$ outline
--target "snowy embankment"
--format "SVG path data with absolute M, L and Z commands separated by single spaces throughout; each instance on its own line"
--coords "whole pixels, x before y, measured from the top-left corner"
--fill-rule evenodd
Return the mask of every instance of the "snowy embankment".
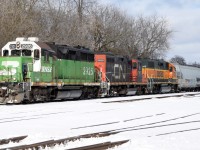
M 141 96 L 125 97 L 79 101 L 71 101 L 61 102 L 43 103 L 27 105 L 18 105 L 0 106 L 0 139 L 10 138 L 16 136 L 28 135 L 28 137 L 19 143 L 10 143 L 6 145 L 0 145 L 0 148 L 2 148 L 43 141 L 51 139 L 58 139 L 90 133 L 111 130 L 120 132 L 106 137 L 83 139 L 74 142 L 70 142 L 65 145 L 56 146 L 48 149 L 64 149 L 97 143 L 107 141 L 114 141 L 130 139 L 130 142 L 115 148 L 117 150 L 130 150 L 134 149 L 139 150 L 153 150 L 157 149 L 162 150 L 192 150 L 199 150 L 200 148 L 199 142 L 200 136 L 200 92 L 197 95 L 165 98 L 159 99 L 164 95 L 151 95 Z M 144 99 L 148 96 L 152 99 L 131 102 L 115 103 L 104 103 L 102 102 L 136 99 Z

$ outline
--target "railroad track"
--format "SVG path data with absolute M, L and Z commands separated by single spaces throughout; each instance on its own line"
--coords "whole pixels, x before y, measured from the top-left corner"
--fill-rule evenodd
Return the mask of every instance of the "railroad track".
M 26 136 L 22 136 L 14 137 L 6 139 L 0 139 L 0 145 L 8 144 L 8 143 L 12 142 L 13 143 L 17 143 L 25 139 L 26 137 L 27 139 L 27 134 Z
M 174 125 L 184 124 L 185 123 L 185 124 L 192 123 L 196 123 L 200 122 L 200 120 L 195 120 L 190 122 L 183 122 L 168 124 L 158 125 L 156 124 L 166 123 L 168 122 L 177 120 L 186 118 L 198 115 L 200 115 L 200 112 L 196 113 L 195 113 L 182 116 L 169 119 L 159 121 L 147 123 L 146 124 L 142 124 L 130 127 L 120 128 L 108 131 L 111 132 L 124 132 L 132 130 L 145 129 L 151 128 L 156 127 L 154 128 L 158 127 Z
M 0 149 L 1 150 L 7 150 L 5 149 L 14 150 L 25 150 L 27 149 L 32 150 L 39 149 L 47 147 L 53 147 L 56 145 L 64 144 L 64 145 L 69 142 L 79 140 L 82 138 L 96 138 L 105 137 L 116 134 L 124 132 L 128 132 L 141 130 L 154 129 L 163 127 L 167 127 L 181 125 L 197 123 L 199 124 L 200 120 L 186 121 L 179 122 L 173 123 L 168 123 L 168 122 L 185 118 L 197 115 L 200 115 L 200 113 L 192 113 L 194 114 L 190 114 L 169 119 L 163 120 L 160 121 L 147 123 L 134 126 L 130 126 L 128 127 L 115 129 L 107 131 L 100 132 L 87 134 L 71 137 L 65 138 L 63 139 L 42 141 L 37 143 L 27 144 L 26 145 L 22 144 L 14 147 L 8 147 Z M 115 146 L 118 146 L 125 143 L 129 141 L 130 140 L 124 140 L 120 141 L 117 141 L 113 142 L 109 141 L 101 143 L 79 147 L 68 149 L 69 150 L 104 150 L 108 148 L 111 148 Z M 23 140 L 28 137 L 26 136 L 21 136 L 17 137 L 14 137 L 0 140 L 0 144 L 3 145 L 3 144 L 7 144 L 10 142 L 18 142 Z M 162 133 L 155 135 L 156 136 L 164 136 L 164 135 L 180 133 L 185 132 L 200 130 L 200 128 L 193 128 L 191 129 L 186 129 Z M 160 124 L 160 123 L 164 123 L 165 124 Z M 78 128 L 73 128 L 76 129 L 80 129 Z M 156 115 L 160 115 L 162 114 L 158 114 Z M 92 127 L 94 126 L 89 126 Z
M 0 118 L 0 124 L 7 123 L 17 122 L 24 121 L 39 119 L 49 116 L 61 114 L 74 113 L 71 111 L 62 111 L 64 112 L 60 111 L 62 112 L 51 112 L 39 114 L 26 115 L 22 114 L 21 116 L 16 116 L 15 114 L 15 116 Z M 104 109 L 103 110 L 89 111 L 83 113 L 85 114 L 103 112 L 115 110 L 116 109 Z M 23 112 L 26 113 L 28 112 Z
M 105 150 L 109 148 L 113 148 L 113 147 L 121 145 L 128 142 L 130 140 L 121 140 L 123 141 L 119 141 L 111 142 L 111 141 L 90 145 L 79 147 L 67 149 L 65 150 Z M 30 145 L 26 145 L 13 147 L 2 149 L 0 150 L 37 150 L 43 148 L 47 147 L 46 146 L 50 147 L 57 145 L 55 144 L 59 144 L 55 142 L 57 141 L 45 141 L 47 142 L 38 143 Z
M 147 123 L 133 126 L 126 127 L 122 128 L 118 128 L 113 130 L 106 131 L 106 132 L 121 131 L 129 129 L 139 128 L 141 127 L 154 125 L 168 122 L 182 119 L 198 115 L 200 115 L 200 112 L 196 112 L 198 113 L 194 113 L 186 115 L 181 116 L 168 119 L 158 121 L 154 122 Z M 113 124 L 119 123 L 122 121 L 117 121 L 115 122 L 110 122 L 99 124 L 95 124 L 86 126 L 82 126 L 71 128 L 71 130 L 75 130 L 85 128 L 90 128 L 99 126 L 103 126 Z M 164 115 L 166 113 L 159 113 L 161 114 L 157 114 L 144 116 L 139 117 L 125 120 L 123 120 L 123 122 L 128 122 L 141 119 L 150 118 L 152 117 Z
M 101 143 L 92 145 L 85 146 L 76 148 L 68 149 L 66 150 L 105 150 L 109 148 L 113 148 L 113 147 L 121 145 L 128 142 L 130 140 L 121 140 L 123 141 L 108 142 Z
M 171 95 L 170 97 L 170 94 L 174 94 L 172 93 L 161 93 L 164 94 L 169 94 L 169 96 L 168 95 L 166 96 L 151 97 L 143 98 L 138 98 L 130 100 L 123 100 L 115 101 L 101 102 L 104 103 L 110 103 L 125 102 L 130 102 L 142 100 L 148 100 L 154 98 L 161 98 L 176 97 L 180 97 L 185 95 L 189 96 L 200 95 L 200 93 L 199 92 L 186 94 L 186 92 L 182 92 L 184 93 L 176 93 L 179 95 Z M 72 102 L 76 101 L 74 102 L 79 101 L 85 101 L 90 99 L 71 99 L 69 100 L 58 100 L 60 101 L 56 100 L 46 101 L 45 103 L 62 102 L 66 102 L 66 101 L 70 102 L 74 101 Z M 115 96 L 113 97 L 102 97 L 94 98 L 94 100 L 97 99 L 109 99 L 116 98 Z M 37 101 L 39 102 L 29 103 L 28 104 L 28 105 L 35 104 L 45 104 L 43 103 L 45 102 Z M 0 105 L 15 105 L 17 104 L 12 104 L 0 103 Z M 125 96 L 123 97 L 130 97 L 137 96 L 139 95 L 127 95 Z M 27 103 L 21 103 L 19 104 L 27 105 Z M 151 94 L 146 94 L 149 95 L 153 95 Z M 154 95 L 156 95 L 155 93 Z M 19 105 L 18 103 L 17 105 Z
M 154 98 L 158 98 L 161 99 L 165 98 L 178 97 L 186 96 L 191 97 L 192 96 L 199 95 L 199 93 L 186 94 L 184 93 L 180 93 L 176 95 L 166 95 L 162 96 L 148 97 L 139 98 L 127 100 L 123 100 L 109 101 L 101 102 L 104 103 L 121 103 L 130 102 L 141 101 L 146 100 L 150 100 Z
M 200 115 L 200 112 L 196 113 L 194 113 L 177 117 L 172 118 L 149 123 L 141 124 L 133 126 L 124 127 L 122 128 L 118 128 L 111 130 L 106 131 L 104 132 L 109 132 L 111 135 L 112 133 L 116 134 L 124 132 L 136 131 L 141 130 L 153 129 L 165 127 L 175 126 L 179 125 L 194 124 L 200 123 L 200 120 L 184 121 L 180 122 L 170 123 L 169 122 L 178 120 L 183 119 L 194 116 Z M 194 128 L 192 129 L 188 129 L 176 131 L 169 132 L 165 133 L 161 133 L 155 136 L 161 136 L 171 134 L 186 132 L 198 130 L 200 130 L 200 128 Z M 89 128 L 97 126 L 105 125 L 109 125 L 111 123 L 106 123 L 108 124 L 103 124 L 86 126 L 73 128 L 71 129 L 74 130 L 84 128 Z M 128 120 L 128 121 L 131 121 L 139 119 L 143 119 L 147 117 L 151 117 L 154 115 L 148 115 L 150 116 L 138 117 L 140 118 L 135 118 Z M 160 113 L 162 114 L 156 114 L 156 116 L 158 115 L 162 115 L 165 113 Z M 128 122 L 125 119 L 124 122 Z
M 104 131 L 106 132 L 99 132 L 95 133 L 87 134 L 71 137 L 55 140 L 49 140 L 36 143 L 14 146 L 15 147 L 8 147 L 0 149 L 1 150 L 28 150 L 33 150 L 48 147 L 52 147 L 56 145 L 65 144 L 69 142 L 78 140 L 82 138 L 96 138 L 109 136 L 117 133 L 111 133 L 108 131 Z M 122 141 L 117 141 L 113 142 L 109 141 L 101 143 L 99 143 L 91 145 L 84 146 L 82 147 L 72 148 L 69 150 L 103 150 L 109 148 L 111 148 L 115 146 L 118 146 L 125 143 L 129 141 L 130 140 L 120 140 Z M 15 137 L 7 139 L 2 139 L 1 142 L 3 144 L 7 144 L 10 142 L 14 142 L 18 141 L 18 142 L 26 138 L 28 136 L 21 136 L 19 137 Z
M 99 124 L 95 124 L 86 126 L 82 126 L 71 128 L 71 130 L 79 129 L 86 128 L 94 127 L 103 126 L 114 124 L 116 124 L 122 122 L 128 122 L 132 121 L 137 120 L 148 118 L 151 118 L 152 117 L 164 115 L 166 113 L 160 113 L 158 114 L 149 115 L 133 118 L 132 118 L 121 121 L 108 122 Z

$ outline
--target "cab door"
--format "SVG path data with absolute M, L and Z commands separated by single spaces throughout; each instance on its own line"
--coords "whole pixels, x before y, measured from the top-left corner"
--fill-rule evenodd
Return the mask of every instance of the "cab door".
M 34 49 L 34 54 L 33 67 L 33 72 L 40 72 L 41 68 L 41 53 L 39 49 Z
M 96 77 L 99 78 L 100 77 L 101 79 L 99 80 L 106 82 L 106 55 L 102 54 L 103 55 L 99 54 L 95 54 L 95 67 L 98 71 L 98 75 L 99 77 Z
M 131 73 L 132 71 L 131 76 L 131 80 L 134 82 L 142 82 L 142 65 L 140 61 L 136 60 L 132 60 L 132 69 Z

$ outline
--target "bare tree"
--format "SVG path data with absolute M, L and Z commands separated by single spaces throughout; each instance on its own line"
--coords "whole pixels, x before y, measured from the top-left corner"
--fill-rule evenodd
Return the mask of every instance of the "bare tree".
M 140 57 L 145 58 L 156 58 L 163 57 L 169 47 L 169 39 L 172 33 L 172 31 L 168 28 L 166 19 L 155 16 L 146 17 L 142 16 L 136 17 L 129 17 L 117 8 L 113 6 L 103 6 L 98 4 L 96 0 L 17 0 L 0 0 L 1 7 L 0 12 L 0 33 L 1 37 L 0 42 L 2 47 L 6 42 L 14 39 L 19 36 L 37 36 L 44 41 L 53 41 L 59 43 L 63 43 L 71 45 L 82 45 L 88 47 L 97 51 L 101 50 L 108 51 L 119 54 L 127 55 L 133 58 Z
M 189 64 L 191 66 L 192 66 L 200 68 L 200 63 L 194 62 Z
M 120 11 L 113 7 L 108 6 L 106 7 L 99 7 L 97 11 L 93 13 L 91 20 L 90 32 L 93 39 L 93 46 L 96 51 L 100 50 L 117 52 L 119 51 L 119 47 L 116 47 L 119 45 L 121 37 L 124 35 L 125 35 L 124 29 L 124 25 L 126 21 L 126 16 L 122 15 Z
M 84 14 L 88 14 L 88 12 L 90 12 L 91 7 L 92 7 L 97 4 L 97 0 L 71 0 L 71 2 L 75 4 L 75 8 L 77 11 L 78 16 L 79 20 L 79 22 L 81 25 L 83 20 Z
M 155 15 L 155 16 L 146 17 L 140 16 L 137 20 L 135 24 L 135 31 L 134 29 L 137 39 L 136 37 L 135 45 L 139 50 L 139 57 L 144 58 L 158 58 L 164 54 L 169 48 L 169 41 L 171 34 L 172 36 L 172 32 L 169 28 L 168 30 L 167 22 L 164 18 L 160 18 Z
M 0 16 L 0 36 L 5 38 L 1 38 L 0 41 L 1 44 L 5 44 L 6 42 L 14 39 L 18 36 L 26 36 L 24 35 L 32 36 L 38 28 L 38 25 L 35 17 L 38 16 L 38 12 L 36 10 L 36 6 L 37 0 L 17 0 L 19 1 L 12 0 L 6 1 L 8 0 L 1 0 L 0 3 L 1 3 Z
M 186 65 L 186 63 L 185 59 L 181 56 L 175 55 L 177 56 L 175 56 L 169 60 L 171 61 L 169 62 L 176 63 L 177 63 L 181 65 Z

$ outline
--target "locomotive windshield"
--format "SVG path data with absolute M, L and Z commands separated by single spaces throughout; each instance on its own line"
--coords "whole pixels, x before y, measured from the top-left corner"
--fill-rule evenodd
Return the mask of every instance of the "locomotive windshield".
M 31 56 L 31 50 L 24 49 L 22 50 L 12 50 L 11 52 L 11 56 Z
M 132 63 L 132 68 L 135 69 L 137 69 L 137 63 L 135 62 Z
M 12 50 L 11 52 L 11 56 L 21 56 L 21 51 L 19 50 Z
M 31 56 L 31 50 L 23 49 L 22 52 L 22 56 Z
M 3 56 L 8 56 L 9 54 L 8 50 L 4 50 L 3 52 Z

